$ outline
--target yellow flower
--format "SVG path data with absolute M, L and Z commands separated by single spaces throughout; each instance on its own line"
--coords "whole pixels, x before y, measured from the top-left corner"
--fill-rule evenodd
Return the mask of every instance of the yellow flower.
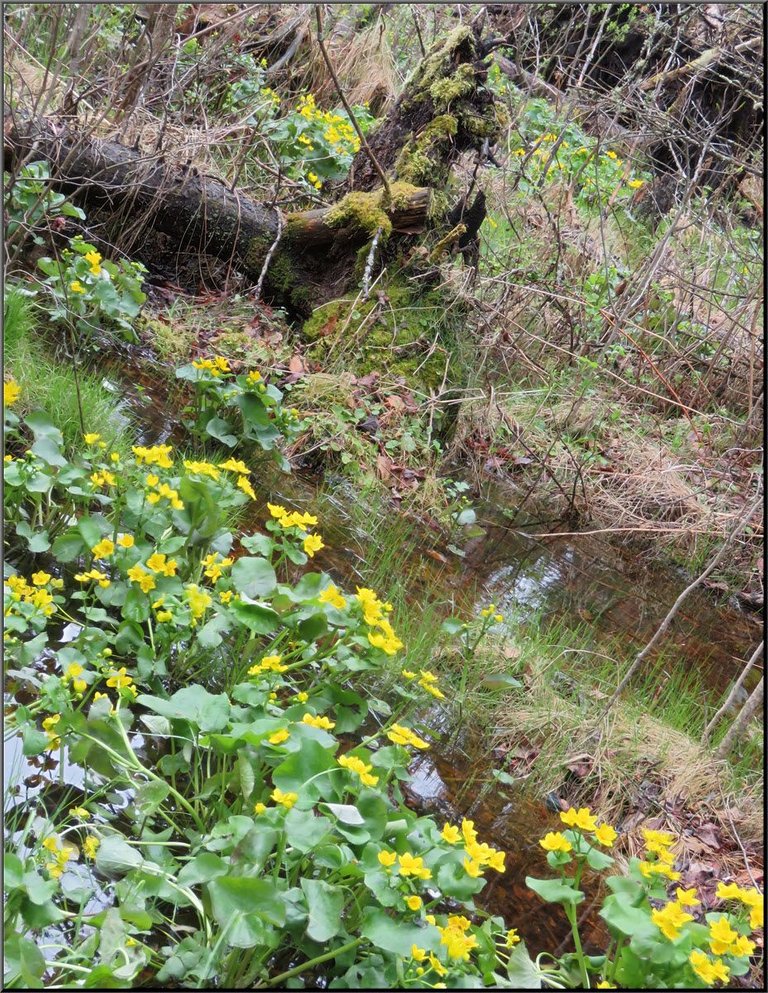
M 281 729 L 269 736 L 268 740 L 270 744 L 279 745 L 290 738 L 290 733 L 285 729 Z
M 521 939 L 515 928 L 512 928 L 507 931 L 506 938 L 505 947 L 511 948 L 515 945 L 521 941 Z
M 565 812 L 561 812 L 560 817 L 561 821 L 571 828 L 575 827 L 583 831 L 590 832 L 595 832 L 596 828 L 596 819 L 591 813 L 588 807 L 578 809 L 572 808 Z
M 242 475 L 238 477 L 237 486 L 252 499 L 256 500 L 256 495 L 251 484 L 246 476 Z
M 252 471 L 240 460 L 238 460 L 231 458 L 226 461 L 219 464 L 219 468 L 238 473 L 242 475 L 249 475 Z
M 434 953 L 429 953 L 429 963 L 433 970 L 440 976 L 445 976 L 448 971 Z M 445 984 L 437 983 L 433 984 L 433 988 L 445 988 Z M 434 917 L 430 923 L 434 924 Z M 427 921 L 431 915 L 427 915 Z
M 455 928 L 463 932 L 465 932 L 471 928 L 471 921 L 466 917 L 462 915 L 450 915 L 448 918 L 447 927 L 451 928 Z
M 133 680 L 131 676 L 127 675 L 126 667 L 121 667 L 117 672 L 113 672 L 106 682 L 107 687 L 120 689 L 129 688 L 133 685 Z
M 116 478 L 114 474 L 106 470 L 101 470 L 91 474 L 90 479 L 96 486 L 116 486 Z
M 606 154 L 607 157 L 613 160 L 617 160 L 618 156 L 616 152 L 612 150 L 609 150 Z
M 738 939 L 739 935 L 731 926 L 727 918 L 723 917 L 715 922 L 710 923 L 709 927 L 710 939 L 710 949 L 714 955 L 721 955 L 729 953 L 734 942 Z
M 338 609 L 342 609 L 347 606 L 347 601 L 339 592 L 334 584 L 330 584 L 327 588 L 322 591 L 318 598 L 320 603 L 328 603 L 332 606 Z
M 85 259 L 91 267 L 98 267 L 103 257 L 96 251 L 91 251 L 84 255 Z
M 406 898 L 406 904 L 411 911 L 418 911 L 422 907 L 423 903 L 422 898 L 416 895 L 412 895 Z
M 399 870 L 400 874 L 404 876 L 413 875 L 424 880 L 430 879 L 432 875 L 430 870 L 424 866 L 422 857 L 416 857 L 409 853 L 405 853 L 398 856 Z
M 84 670 L 80 664 L 76 663 L 70 663 L 67 667 L 64 673 L 64 679 L 67 680 L 73 679 L 81 675 Z
M 183 464 L 187 471 L 212 478 L 216 482 L 220 476 L 220 472 L 218 468 L 207 462 L 203 461 L 197 461 L 185 460 Z
M 218 554 L 214 552 L 206 556 L 202 561 L 204 568 L 204 575 L 212 580 L 212 582 L 217 582 L 224 570 L 233 564 L 233 558 L 220 558 Z
M 192 626 L 195 626 L 205 613 L 206 609 L 213 603 L 211 596 L 207 593 L 199 588 L 197 584 L 188 584 L 185 588 L 184 595 L 189 605 L 192 616 Z
M 363 784 L 369 786 L 375 786 L 378 782 L 378 777 L 372 774 L 372 766 L 363 762 L 359 757 L 345 754 L 339 757 L 337 761 L 339 765 L 358 776 Z
M 166 576 L 171 577 L 175 575 L 178 565 L 175 559 L 168 560 L 165 554 L 154 552 L 146 562 L 147 567 L 156 573 L 161 573 Z
M 45 731 L 50 732 L 54 729 L 61 719 L 61 714 L 54 714 L 42 720 L 42 726 Z
M 539 845 L 546 851 L 550 851 L 567 853 L 571 851 L 573 846 L 569 840 L 560 832 L 549 832 L 539 841 Z
M 130 581 L 138 584 L 143 592 L 147 593 L 156 588 L 156 583 L 154 578 L 151 574 L 146 572 L 141 566 L 137 564 L 127 570 L 127 575 Z
M 110 460 L 115 464 L 119 463 L 120 459 L 120 454 L 114 451 L 110 453 Z
M 255 370 L 253 370 L 248 373 L 247 378 L 247 382 L 254 384 L 260 382 L 262 378 L 261 373 Z
M 118 537 L 117 544 L 126 549 L 133 547 L 135 543 L 135 540 L 133 536 L 129 534 L 125 534 Z
M 304 550 L 309 557 L 314 557 L 315 553 L 325 547 L 321 536 L 316 534 L 310 534 L 304 539 L 303 544 Z
M 420 749 L 426 749 L 430 747 L 428 743 L 419 737 L 412 731 L 406 727 L 397 724 L 393 724 L 390 730 L 386 733 L 389 740 L 395 744 L 404 745 L 411 745 Z
M 288 810 L 291 809 L 298 799 L 298 794 L 291 792 L 284 792 L 278 788 L 275 788 L 270 796 L 275 802 L 283 806 Z
M 411 947 L 411 958 L 417 962 L 423 962 L 427 957 L 427 951 L 414 944 Z
M 755 943 L 751 941 L 745 936 L 739 935 L 739 938 L 735 939 L 731 947 L 731 954 L 737 957 L 751 956 L 756 948 Z
M 718 882 L 716 892 L 716 896 L 720 899 L 724 900 L 733 899 L 740 899 L 741 893 L 741 888 L 735 883 L 726 884 L 722 882 Z
M 79 280 L 73 280 L 69 285 L 70 290 L 75 293 L 79 294 L 83 294 L 87 291 L 80 282 Z
M 759 928 L 763 927 L 764 921 L 764 907 L 762 903 L 758 906 L 752 907 L 750 911 L 749 923 L 752 930 L 756 930 Z
M 335 727 L 335 722 L 331 721 L 326 716 L 314 716 L 309 713 L 305 713 L 302 718 L 302 723 L 306 724 L 310 726 L 327 730 L 333 730 Z
M 598 982 L 596 989 L 616 989 L 617 987 L 605 980 Z
M 640 179 L 633 179 L 628 182 L 628 187 L 632 189 L 637 189 L 641 188 L 644 184 L 644 180 Z
M 379 852 L 377 857 L 380 864 L 385 867 L 390 867 L 394 865 L 397 860 L 397 853 L 384 850 Z
M 172 445 L 158 445 L 153 447 L 136 446 L 132 446 L 132 451 L 136 456 L 139 464 L 145 462 L 149 465 L 157 465 L 162 468 L 172 468 L 174 462 L 168 457 L 172 449 Z
M 613 827 L 607 824 L 603 824 L 598 826 L 594 833 L 597 841 L 602 845 L 608 847 L 612 846 L 616 839 L 617 833 Z
M 305 703 L 309 700 L 309 695 L 306 691 L 301 691 L 296 694 L 294 698 L 297 702 L 301 703 Z
M 260 815 L 264 813 L 267 809 L 266 805 L 262 802 L 257 802 L 254 807 L 254 812 L 256 815 Z
M 34 586 L 44 586 L 48 584 L 53 577 L 49 574 L 41 570 L 31 575 L 31 581 Z
M 83 850 L 87 858 L 91 859 L 95 859 L 99 847 L 101 843 L 99 838 L 93 835 L 88 835 L 83 842 Z
M 98 442 L 102 440 L 102 436 L 98 433 L 86 433 L 83 437 L 86 444 L 90 446 L 97 444 Z
M 474 827 L 474 821 L 466 819 L 462 819 L 461 830 L 466 845 L 474 845 L 477 841 L 477 833 Z
M 474 860 L 464 859 L 463 864 L 465 870 L 470 877 L 477 878 L 482 876 L 482 864 Z
M 701 902 L 697 899 L 695 887 L 686 890 L 679 887 L 675 889 L 677 901 L 681 906 L 688 907 L 692 907 L 699 906 Z
M 450 844 L 456 844 L 460 839 L 460 834 L 459 830 L 456 826 L 446 823 L 441 831 L 441 835 L 444 840 Z
M 447 927 L 442 929 L 441 938 L 441 944 L 447 945 L 446 946 L 449 957 L 461 960 L 468 961 L 471 950 L 477 947 L 478 942 L 475 935 L 469 935 L 456 928 Z
M 86 820 L 90 818 L 91 816 L 90 812 L 84 807 L 75 807 L 69 809 L 69 816 L 75 817 L 79 819 Z
M 677 902 L 670 902 L 660 909 L 651 910 L 651 920 L 669 940 L 675 940 L 679 935 L 681 927 L 686 923 L 693 920 L 693 916 L 683 911 L 682 907 Z
M 109 538 L 105 538 L 92 547 L 91 551 L 96 558 L 102 559 L 110 557 L 114 553 L 115 547 L 114 543 Z
M 100 587 L 105 588 L 109 587 L 111 583 L 107 575 L 95 569 L 92 569 L 87 572 L 75 574 L 75 581 L 82 582 L 97 581 Z
M 664 847 L 672 845 L 676 840 L 674 835 L 670 832 L 660 831 L 643 828 L 642 832 L 644 839 L 647 844 L 657 844 Z

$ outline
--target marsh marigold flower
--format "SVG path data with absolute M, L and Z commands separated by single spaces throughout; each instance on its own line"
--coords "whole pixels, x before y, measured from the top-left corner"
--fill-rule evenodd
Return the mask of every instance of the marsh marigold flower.
M 589 808 L 585 807 L 579 809 L 571 808 L 567 811 L 560 813 L 560 818 L 567 826 L 588 832 L 595 832 L 596 828 L 596 820 Z

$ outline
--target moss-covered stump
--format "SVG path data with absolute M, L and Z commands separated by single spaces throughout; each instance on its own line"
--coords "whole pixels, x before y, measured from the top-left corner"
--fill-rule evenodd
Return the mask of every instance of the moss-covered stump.
M 409 286 L 394 284 L 368 301 L 361 302 L 352 297 L 334 299 L 317 307 L 303 326 L 303 336 L 309 344 L 307 356 L 327 369 L 342 364 L 344 369 L 360 376 L 375 372 L 392 379 L 402 378 L 411 388 L 426 395 L 438 390 L 445 380 L 448 385 L 461 375 L 451 361 L 463 317 L 458 307 L 452 307 L 442 291 L 433 289 L 418 295 Z
M 400 98 L 384 119 L 368 134 L 368 143 L 384 170 L 395 178 L 418 186 L 427 185 L 439 190 L 446 187 L 452 166 L 460 152 L 481 147 L 486 138 L 492 142 L 499 133 L 501 123 L 493 95 L 486 85 L 487 73 L 482 46 L 471 26 L 459 26 L 431 49 L 408 80 Z M 348 189 L 367 191 L 379 185 L 380 181 L 365 150 L 361 149 L 355 158 L 348 182 Z

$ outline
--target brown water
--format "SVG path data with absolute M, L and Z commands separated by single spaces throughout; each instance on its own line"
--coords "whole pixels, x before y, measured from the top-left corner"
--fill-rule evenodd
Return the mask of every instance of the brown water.
M 406 603 L 424 603 L 427 597 L 444 605 L 445 611 L 471 615 L 481 603 L 493 601 L 509 621 L 523 626 L 534 617 L 589 626 L 590 650 L 620 639 L 627 650 L 645 644 L 688 581 L 683 574 L 648 563 L 593 536 L 534 536 L 547 528 L 534 522 L 527 527 L 513 524 L 504 504 L 510 499 L 497 484 L 489 481 L 474 503 L 484 533 L 457 541 L 465 555 L 451 554 L 437 536 L 417 520 L 404 533 L 398 571 Z M 532 948 L 546 948 L 556 955 L 569 947 L 568 928 L 560 908 L 545 905 L 525 887 L 525 876 L 550 874 L 537 839 L 557 822 L 543 801 L 515 794 L 516 786 L 500 789 L 490 773 L 494 763 L 485 742 L 474 740 L 464 730 L 446 735 L 452 746 L 417 757 L 408 794 L 413 806 L 455 823 L 465 816 L 474 820 L 481 839 L 507 852 L 507 871 L 502 875 L 490 872 L 482 904 L 518 928 Z M 260 496 L 243 528 L 247 531 L 261 528 L 268 500 L 320 514 L 327 548 L 315 557 L 313 567 L 329 571 L 339 583 L 367 585 L 376 558 L 377 534 L 392 524 L 394 510 L 349 513 L 358 497 L 343 479 L 323 481 L 297 472 L 287 475 L 266 467 L 257 487 Z M 760 626 L 753 617 L 730 605 L 719 606 L 702 590 L 689 598 L 664 641 L 665 666 L 697 667 L 713 701 L 717 700 L 761 638 Z M 130 378 L 113 366 L 110 374 L 118 400 L 118 416 L 127 416 L 138 428 L 142 443 L 184 442 L 168 397 L 167 370 L 130 370 Z M 583 908 L 582 937 L 588 950 L 598 951 L 604 936 L 587 880 L 588 898 Z M 25 768 L 28 785 L 14 796 L 17 801 L 35 792 L 53 770 Z M 452 731 L 448 714 L 435 708 L 426 719 L 436 731 Z M 6 770 L 19 761 L 13 741 L 6 757 Z M 79 788 L 66 766 L 60 778 Z

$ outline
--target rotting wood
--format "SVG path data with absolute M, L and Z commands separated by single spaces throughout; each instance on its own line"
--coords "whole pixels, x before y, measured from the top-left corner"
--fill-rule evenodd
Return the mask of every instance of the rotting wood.
M 142 216 L 144 225 L 174 238 L 180 249 L 194 249 L 232 262 L 248 276 L 258 281 L 268 252 L 278 236 L 278 210 L 257 203 L 213 177 L 160 157 L 150 157 L 116 142 L 84 136 L 75 126 L 50 119 L 27 118 L 8 128 L 4 136 L 5 161 L 11 168 L 34 158 L 49 162 L 55 184 L 83 203 L 104 207 L 134 224 Z M 301 254 L 304 264 L 306 253 L 332 245 L 359 246 L 372 236 L 364 223 L 356 223 L 360 211 L 344 210 L 344 201 L 329 208 L 288 214 L 278 254 Z M 387 205 L 375 191 L 369 194 L 371 216 L 382 217 L 394 234 L 419 233 L 427 224 L 431 190 L 398 183 L 397 193 Z M 265 294 L 278 297 L 285 288 L 273 281 L 269 271 L 265 280 Z

